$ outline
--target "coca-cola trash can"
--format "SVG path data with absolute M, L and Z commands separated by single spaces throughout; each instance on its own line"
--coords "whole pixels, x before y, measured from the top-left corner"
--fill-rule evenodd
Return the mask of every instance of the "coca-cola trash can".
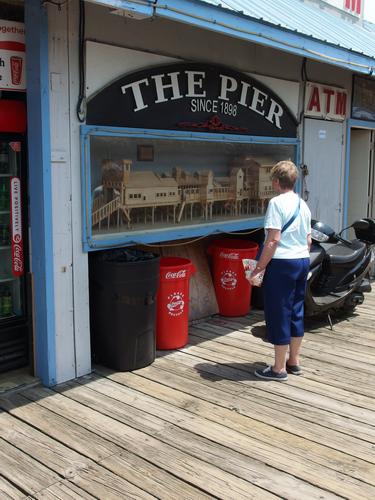
M 185 258 L 175 257 L 162 257 L 160 260 L 160 284 L 157 296 L 157 317 L 156 340 L 156 348 L 162 350 L 167 350 L 180 348 L 187 344 L 188 340 L 189 298 L 189 288 L 190 278 L 195 271 L 195 267 L 191 261 Z
M 259 248 L 257 243 L 248 240 L 232 239 L 221 239 L 212 241 L 207 251 L 212 257 L 212 265 L 214 286 L 220 314 L 224 316 L 242 316 L 247 314 L 250 309 L 251 293 L 251 286 L 245 275 L 242 259 L 246 258 L 251 259 L 255 259 Z

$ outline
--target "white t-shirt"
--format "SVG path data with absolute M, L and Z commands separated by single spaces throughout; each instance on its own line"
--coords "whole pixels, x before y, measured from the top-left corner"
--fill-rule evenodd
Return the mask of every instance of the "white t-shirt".
M 309 257 L 309 253 L 307 241 L 307 237 L 311 232 L 311 213 L 306 203 L 301 198 L 300 203 L 300 209 L 299 213 L 293 222 L 281 235 L 281 238 L 273 258 L 282 259 L 292 259 Z M 265 216 L 264 227 L 267 235 L 267 229 L 276 229 L 281 230 L 286 223 L 290 220 L 295 212 L 299 202 L 299 196 L 291 190 L 275 197 L 270 200 Z

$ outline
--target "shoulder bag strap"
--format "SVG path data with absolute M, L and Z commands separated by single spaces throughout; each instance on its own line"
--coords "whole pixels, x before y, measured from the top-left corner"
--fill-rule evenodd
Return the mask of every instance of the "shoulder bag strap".
M 283 227 L 282 226 L 281 233 L 282 233 L 292 224 L 298 215 L 300 210 L 300 197 L 299 200 L 298 205 L 293 215 L 286 223 Z

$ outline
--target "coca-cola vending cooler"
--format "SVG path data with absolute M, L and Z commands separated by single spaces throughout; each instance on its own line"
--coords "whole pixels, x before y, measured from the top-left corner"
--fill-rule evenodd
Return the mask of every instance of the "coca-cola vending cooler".
M 25 252 L 27 248 L 25 238 L 25 207 L 27 199 L 25 195 L 26 182 L 25 169 L 25 134 L 21 133 L 26 127 L 26 121 L 25 106 L 23 102 L 15 101 L 6 102 L 0 99 L 0 372 L 21 367 L 29 364 L 29 327 L 26 286 L 26 265 Z

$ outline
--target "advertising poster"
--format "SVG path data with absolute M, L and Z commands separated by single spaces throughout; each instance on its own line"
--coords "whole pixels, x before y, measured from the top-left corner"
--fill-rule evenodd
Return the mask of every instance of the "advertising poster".
M 19 22 L 0 20 L 0 90 L 26 91 L 25 64 L 25 31 L 24 24 Z

